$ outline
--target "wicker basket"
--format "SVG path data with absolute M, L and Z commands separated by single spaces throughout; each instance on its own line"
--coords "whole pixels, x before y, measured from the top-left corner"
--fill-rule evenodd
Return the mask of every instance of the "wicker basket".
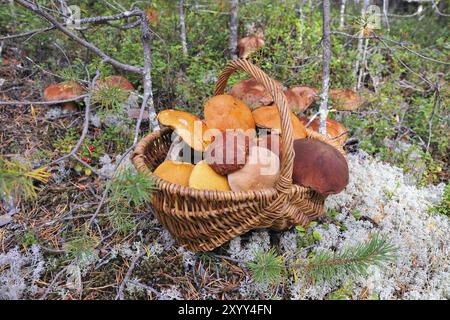
M 167 229 L 179 244 L 192 251 L 209 251 L 240 235 L 257 228 L 273 228 L 277 230 L 284 230 L 296 225 L 306 225 L 312 220 L 322 215 L 325 197 L 311 189 L 292 184 L 293 159 L 294 155 L 291 123 L 285 95 L 267 75 L 256 66 L 245 60 L 236 60 L 229 63 L 221 75 L 216 86 L 215 95 L 223 94 L 229 77 L 235 71 L 242 70 L 253 77 L 269 91 L 278 107 L 281 118 L 281 163 L 280 176 L 274 188 L 243 192 L 198 190 L 171 183 L 161 179 L 149 173 L 154 178 L 159 189 L 152 197 L 152 203 L 157 218 Z M 171 144 L 171 129 L 165 128 L 160 131 L 154 132 L 148 135 L 139 142 L 132 156 L 132 161 L 138 171 L 154 170 L 165 158 Z M 308 138 L 320 140 L 334 146 L 344 154 L 340 145 L 311 130 L 307 129 Z

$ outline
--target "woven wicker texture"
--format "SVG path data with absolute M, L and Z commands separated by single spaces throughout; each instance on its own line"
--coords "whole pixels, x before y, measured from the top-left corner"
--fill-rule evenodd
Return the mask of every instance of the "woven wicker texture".
M 311 189 L 292 184 L 292 174 L 294 154 L 291 122 L 285 96 L 272 79 L 260 69 L 246 60 L 239 59 L 229 63 L 220 76 L 215 89 L 215 95 L 223 94 L 229 77 L 237 70 L 241 70 L 253 77 L 271 94 L 278 108 L 281 118 L 281 160 L 280 176 L 274 188 L 243 192 L 198 190 L 171 183 L 161 179 L 150 173 L 154 169 L 163 162 L 170 147 L 172 130 L 168 128 L 149 134 L 139 142 L 131 158 L 138 171 L 146 172 L 154 178 L 159 190 L 152 195 L 152 203 L 157 218 L 167 229 L 179 244 L 192 251 L 209 251 L 240 235 L 257 228 L 273 228 L 277 230 L 284 230 L 295 225 L 306 226 L 312 220 L 322 215 L 325 197 Z M 330 140 L 311 130 L 307 129 L 308 138 L 321 140 L 335 147 L 344 155 L 343 149 L 337 142 Z

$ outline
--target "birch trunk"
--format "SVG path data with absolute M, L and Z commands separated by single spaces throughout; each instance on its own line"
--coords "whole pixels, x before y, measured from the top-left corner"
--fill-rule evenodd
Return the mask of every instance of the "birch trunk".
M 230 33 L 229 46 L 230 56 L 233 60 L 237 58 L 238 35 L 238 11 L 239 1 L 237 0 L 230 0 L 231 7 L 230 12 Z
M 340 22 L 339 26 L 341 30 L 345 28 L 345 14 L 346 0 L 341 0 L 340 13 Z
M 180 26 L 180 30 L 181 28 L 180 35 L 182 47 L 182 51 L 184 56 L 187 56 L 188 52 L 186 34 L 186 30 L 185 15 L 184 4 L 184 0 L 179 0 L 179 6 Z
M 322 88 L 320 110 L 320 122 L 319 131 L 321 134 L 326 135 L 326 122 L 328 110 L 328 99 L 330 76 L 330 68 L 331 50 L 330 27 L 330 4 L 329 0 L 323 0 L 323 63 Z

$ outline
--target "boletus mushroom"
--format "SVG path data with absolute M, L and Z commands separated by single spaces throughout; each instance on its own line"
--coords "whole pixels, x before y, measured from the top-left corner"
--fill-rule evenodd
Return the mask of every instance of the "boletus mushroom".
M 256 145 L 268 149 L 280 157 L 281 153 L 281 139 L 280 134 L 279 134 L 275 132 L 274 133 L 268 134 L 263 134 L 259 136 L 256 140 Z
M 114 76 L 109 76 L 99 80 L 98 79 L 96 83 L 98 88 L 117 88 L 128 91 L 134 91 L 135 89 L 133 85 L 124 77 L 119 75 L 112 75 Z
M 239 82 L 232 87 L 229 93 L 232 96 L 241 100 L 248 106 L 253 109 L 258 107 L 265 106 L 269 105 L 273 103 L 273 99 L 271 95 L 267 92 L 263 85 L 259 84 L 253 77 L 252 79 L 244 80 Z M 281 83 L 275 80 L 276 85 L 283 91 L 283 87 Z
M 157 176 L 172 183 L 177 184 L 183 186 L 189 186 L 189 179 L 192 171 L 195 166 L 189 163 L 167 160 L 166 160 L 158 166 L 153 172 Z
M 238 44 L 239 58 L 246 59 L 250 56 L 249 55 L 263 47 L 265 44 L 263 34 L 259 34 L 261 35 L 249 36 L 245 37 L 239 40 Z
M 205 160 L 215 172 L 221 175 L 227 175 L 242 168 L 245 164 L 249 153 L 250 141 L 250 137 L 239 131 L 232 131 L 228 130 L 220 135 L 216 136 L 214 141 L 208 147 L 205 154 Z
M 205 190 L 230 191 L 230 187 L 226 177 L 218 174 L 203 160 L 197 163 L 192 171 L 191 175 L 189 179 L 189 187 L 196 189 Z
M 293 145 L 295 154 L 293 168 L 293 182 L 301 186 L 309 187 L 323 195 L 335 194 L 340 192 L 347 186 L 349 179 L 349 173 L 347 161 L 343 155 L 335 148 L 324 142 L 313 139 L 301 139 L 294 141 Z
M 245 131 L 255 129 L 255 123 L 250 108 L 242 101 L 230 95 L 224 94 L 212 97 L 207 101 L 204 107 L 204 113 L 205 119 L 208 129 L 217 129 L 221 131 L 225 131 L 228 129 L 233 130 L 237 130 L 239 129 Z
M 350 89 L 331 89 L 329 94 L 331 99 L 335 104 L 335 108 L 339 110 L 343 110 L 352 111 L 357 109 L 363 104 L 363 100 L 354 90 Z
M 72 81 L 66 81 L 64 82 L 50 85 L 44 90 L 43 95 L 44 101 L 49 101 L 47 102 L 56 101 L 67 100 L 72 99 L 84 94 L 85 90 L 79 83 Z M 62 104 L 62 106 L 65 110 L 74 111 L 76 110 L 76 104 L 73 100 L 73 102 L 67 102 Z
M 278 132 L 281 130 L 281 119 L 278 110 L 275 104 L 270 106 L 261 107 L 256 109 L 252 112 L 255 122 L 258 127 L 274 130 Z M 291 121 L 293 130 L 293 136 L 294 140 L 297 139 L 305 138 L 307 135 L 306 129 L 294 113 L 290 112 Z
M 173 129 L 190 147 L 196 151 L 204 152 L 211 141 L 212 137 L 207 137 L 207 126 L 203 121 L 194 115 L 184 111 L 170 109 L 161 111 L 158 115 L 157 118 L 160 123 Z
M 326 118 L 326 136 L 332 140 L 336 140 L 340 145 L 344 145 L 347 138 L 347 133 L 348 131 L 346 127 L 339 122 L 331 118 Z M 310 123 L 309 128 L 319 133 L 320 123 L 320 118 L 318 117 Z M 299 117 L 300 121 L 305 125 L 310 121 L 304 117 Z
M 240 191 L 257 190 L 273 187 L 278 179 L 280 170 L 280 161 L 278 156 L 271 151 L 265 148 L 257 146 L 251 146 L 248 159 L 244 167 L 228 175 L 228 182 L 231 189 L 236 192 Z
M 317 91 L 315 88 L 304 86 L 293 86 L 288 89 L 284 92 L 287 99 L 288 105 L 292 111 L 303 112 L 315 101 L 318 99 L 317 95 Z

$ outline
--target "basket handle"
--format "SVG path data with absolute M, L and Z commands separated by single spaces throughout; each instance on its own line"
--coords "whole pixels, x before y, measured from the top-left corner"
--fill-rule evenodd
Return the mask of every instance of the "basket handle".
M 269 92 L 273 99 L 278 109 L 281 119 L 281 141 L 282 145 L 281 152 L 281 166 L 279 179 L 275 187 L 278 191 L 288 193 L 292 186 L 292 175 L 294 154 L 293 147 L 293 142 L 292 127 L 289 110 L 287 103 L 286 96 L 280 88 L 267 74 L 258 67 L 246 60 L 242 59 L 238 59 L 228 63 L 224 70 L 222 72 L 216 84 L 214 95 L 218 95 L 223 94 L 229 78 L 236 70 L 242 70 L 251 76 Z

